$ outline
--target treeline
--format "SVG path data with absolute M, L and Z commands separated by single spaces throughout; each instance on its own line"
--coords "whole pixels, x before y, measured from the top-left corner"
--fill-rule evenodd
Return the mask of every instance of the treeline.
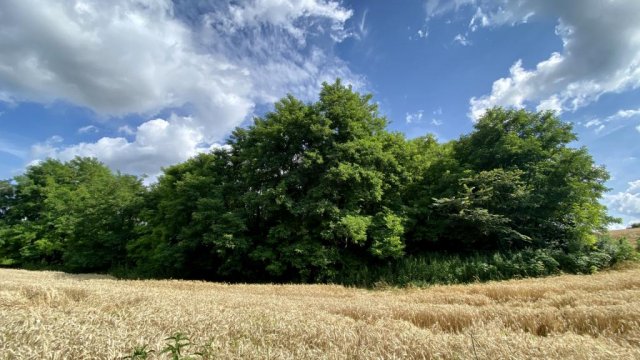
M 598 200 L 606 189 L 607 171 L 595 164 L 585 148 L 569 147 L 576 138 L 570 124 L 561 122 L 553 113 L 491 109 L 476 124 L 472 133 L 442 144 L 430 135 L 410 140 L 387 130 L 387 120 L 380 115 L 370 95 L 361 95 L 338 82 L 324 85 L 317 102 L 308 104 L 289 96 L 276 103 L 275 109 L 246 128 L 236 128 L 225 147 L 165 169 L 158 181 L 147 189 L 137 177 L 115 173 L 93 158 L 77 158 L 66 163 L 50 159 L 28 168 L 24 174 L 0 183 L 0 263 L 11 266 L 54 268 L 77 272 L 111 272 L 122 276 L 190 278 L 231 281 L 328 281 L 369 285 L 381 279 L 395 283 L 442 281 L 450 282 L 548 274 L 559 271 L 592 271 L 633 255 L 633 250 L 624 244 L 597 239 L 612 220 Z

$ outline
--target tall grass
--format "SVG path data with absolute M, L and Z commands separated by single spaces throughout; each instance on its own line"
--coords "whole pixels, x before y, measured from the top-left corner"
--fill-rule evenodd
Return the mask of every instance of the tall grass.
M 637 258 L 637 250 L 624 238 L 619 239 L 601 238 L 593 249 L 567 254 L 561 250 L 547 249 L 527 249 L 515 252 L 476 253 L 467 255 L 434 253 L 417 256 L 408 256 L 386 263 L 376 265 L 360 264 L 345 267 L 333 278 L 334 282 L 345 285 L 372 287 L 383 285 L 405 286 L 410 285 L 455 284 L 545 276 L 563 273 L 590 274 L 623 261 Z

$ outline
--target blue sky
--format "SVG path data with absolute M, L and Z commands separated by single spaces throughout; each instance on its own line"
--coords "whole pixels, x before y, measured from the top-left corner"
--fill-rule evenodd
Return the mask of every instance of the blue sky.
M 158 0 L 11 0 L 0 3 L 0 178 L 9 178 L 23 172 L 26 166 L 49 156 L 67 160 L 79 155 L 97 157 L 114 169 L 136 174 L 147 174 L 150 183 L 162 168 L 221 145 L 232 129 L 269 110 L 273 102 L 288 93 L 313 102 L 321 83 L 339 77 L 363 92 L 371 92 L 394 129 L 412 137 L 433 133 L 444 142 L 472 130 L 473 122 L 488 107 L 499 105 L 534 110 L 553 109 L 566 121 L 571 122 L 580 139 L 574 146 L 586 146 L 598 164 L 605 165 L 613 177 L 607 184 L 612 189 L 603 200 L 612 215 L 623 218 L 623 226 L 640 219 L 640 2 L 636 0 L 528 0 L 376 1 L 286 0 L 220 1 Z

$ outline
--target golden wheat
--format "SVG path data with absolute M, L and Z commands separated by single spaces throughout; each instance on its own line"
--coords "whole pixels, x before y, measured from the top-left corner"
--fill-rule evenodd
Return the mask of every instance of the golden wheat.
M 195 344 L 210 344 L 211 359 L 425 359 L 512 359 L 535 358 L 609 359 L 639 359 L 640 354 L 640 270 L 638 267 L 586 276 L 563 276 L 455 286 L 437 286 L 425 289 L 404 289 L 368 290 L 326 285 L 234 285 L 187 281 L 122 281 L 103 276 L 72 275 L 56 272 L 37 272 L 0 269 L 0 359 L 114 359 L 129 355 L 136 346 L 147 345 L 152 349 L 163 349 L 166 338 L 177 332 L 185 333 Z M 152 357 L 163 358 L 157 351 Z

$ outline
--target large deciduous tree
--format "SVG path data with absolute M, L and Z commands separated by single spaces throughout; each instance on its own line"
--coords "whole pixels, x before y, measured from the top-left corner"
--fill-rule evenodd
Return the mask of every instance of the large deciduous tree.
M 609 176 L 603 167 L 596 166 L 585 148 L 570 147 L 576 137 L 570 124 L 561 122 L 552 112 L 531 113 L 524 110 L 508 110 L 497 108 L 488 111 L 475 125 L 474 131 L 454 142 L 452 155 L 459 168 L 458 193 L 438 199 L 435 204 L 445 215 L 445 222 L 449 223 L 440 236 L 444 240 L 470 244 L 469 248 L 476 249 L 473 238 L 484 241 L 484 247 L 497 249 L 520 248 L 525 246 L 544 247 L 559 247 L 565 250 L 593 245 L 596 233 L 604 231 L 611 218 L 607 216 L 605 207 L 597 201 L 607 189 L 604 185 Z
M 105 166 L 93 158 L 78 158 L 65 163 L 51 159 L 29 167 L 24 175 L 16 177 L 15 182 L 3 182 L 3 200 L 0 234 L 3 261 L 13 264 L 60 267 L 72 271 L 106 271 L 118 266 L 123 266 L 126 258 L 126 244 L 134 238 L 134 229 L 138 220 L 137 212 L 141 205 L 140 196 L 144 189 L 139 180 L 133 176 L 114 174 Z

